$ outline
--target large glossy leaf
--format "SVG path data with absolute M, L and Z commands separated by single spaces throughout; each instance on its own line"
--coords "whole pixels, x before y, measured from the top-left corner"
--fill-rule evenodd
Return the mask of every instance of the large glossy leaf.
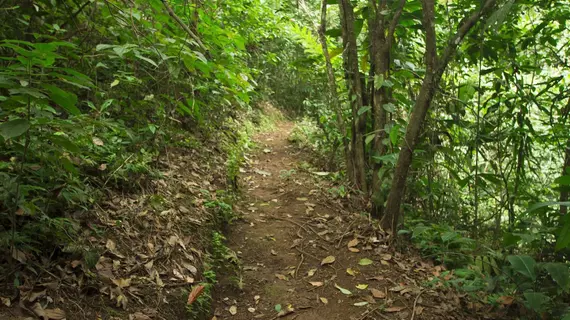
M 525 299 L 525 303 L 529 309 L 530 309 L 536 312 L 540 312 L 543 311 L 546 304 L 550 299 L 549 297 L 544 294 L 540 292 L 525 292 L 524 295 Z
M 545 270 L 549 273 L 552 278 L 563 290 L 568 291 L 570 284 L 570 275 L 569 270 L 567 265 L 563 263 L 548 263 L 544 265 Z
M 23 134 L 28 130 L 30 126 L 29 122 L 25 119 L 14 119 L 0 124 L 0 134 L 6 139 L 14 138 L 19 136 Z
M 536 262 L 532 257 L 524 255 L 512 255 L 507 258 L 510 263 L 515 271 L 533 280 L 537 279 L 536 278 L 536 274 L 535 270 Z
M 77 96 L 71 92 L 65 91 L 57 87 L 50 84 L 44 84 L 43 86 L 48 92 L 49 97 L 56 103 L 59 105 L 69 113 L 73 115 L 79 115 L 81 114 L 80 110 L 76 106 L 77 100 Z

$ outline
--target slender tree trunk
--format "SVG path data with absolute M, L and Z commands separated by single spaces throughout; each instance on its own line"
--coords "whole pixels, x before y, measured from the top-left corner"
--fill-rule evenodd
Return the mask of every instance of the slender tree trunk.
M 354 177 L 354 171 L 352 157 L 350 150 L 346 127 L 343 116 L 342 107 L 338 96 L 336 80 L 333 67 L 332 65 L 325 34 L 326 30 L 326 23 L 327 5 L 326 0 L 322 0 L 321 5 L 321 23 L 318 32 L 319 39 L 325 59 L 328 81 L 329 93 L 328 91 L 329 102 L 332 104 L 336 114 L 338 130 L 340 131 L 342 138 L 347 174 L 352 180 Z
M 475 25 L 480 18 L 494 7 L 496 0 L 486 0 L 481 9 L 474 13 L 462 23 L 457 32 L 448 42 L 447 46 L 438 62 L 436 43 L 435 20 L 435 0 L 422 0 L 422 24 L 426 34 L 425 42 L 426 46 L 425 53 L 426 71 L 421 88 L 416 100 L 401 148 L 385 210 L 380 226 L 386 230 L 396 231 L 400 219 L 400 208 L 404 193 L 405 184 L 412 161 L 413 153 L 419 138 L 421 128 L 443 74 L 450 60 L 455 54 L 457 47 L 466 35 Z
M 352 107 L 353 125 L 352 124 L 353 131 L 351 144 L 354 168 L 355 184 L 362 192 L 367 193 L 368 189 L 366 178 L 366 165 L 365 160 L 364 137 L 366 118 L 366 114 L 358 115 L 358 111 L 363 107 L 362 86 L 359 69 L 356 36 L 354 30 L 354 13 L 350 0 L 339 0 L 340 15 L 343 43 L 346 54 L 346 70 L 348 74 L 347 82 L 349 89 L 349 95 Z
M 391 59 L 390 55 L 394 37 L 394 33 L 405 4 L 406 0 L 400 0 L 399 5 L 388 25 L 386 17 L 382 12 L 386 9 L 387 2 L 382 0 L 379 8 L 374 0 L 370 0 L 370 5 L 373 15 L 371 19 L 371 26 L 373 29 L 370 34 L 372 38 L 370 39 L 371 45 L 371 55 L 373 60 L 374 70 L 374 74 L 384 79 L 388 79 L 390 75 Z M 374 83 L 373 94 L 373 119 L 375 136 L 373 141 L 372 152 L 372 156 L 383 156 L 386 152 L 386 147 L 383 142 L 386 137 L 386 133 L 384 129 L 387 122 L 387 113 L 383 106 L 390 101 L 390 91 L 379 83 Z M 371 215 L 378 219 L 382 216 L 383 200 L 381 187 L 382 183 L 377 175 L 382 166 L 382 162 L 373 160 L 372 189 L 372 195 L 373 203 Z
M 570 138 L 569 138 L 566 144 L 565 155 L 565 157 L 562 171 L 562 175 L 570 175 Z M 567 202 L 569 199 L 569 191 L 570 187 L 568 186 L 562 186 L 561 189 L 560 198 L 560 202 Z M 561 204 L 560 209 L 560 214 L 563 215 L 567 214 L 568 207 Z

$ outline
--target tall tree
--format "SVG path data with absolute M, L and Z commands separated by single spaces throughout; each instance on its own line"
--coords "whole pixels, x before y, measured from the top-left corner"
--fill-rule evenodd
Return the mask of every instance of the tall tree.
M 422 0 L 422 23 L 425 34 L 425 60 L 426 70 L 425 75 L 411 114 L 404 140 L 402 144 L 384 214 L 381 221 L 382 227 L 387 230 L 396 230 L 400 219 L 400 208 L 404 194 L 404 189 L 412 159 L 414 150 L 417 144 L 421 128 L 447 65 L 456 53 L 457 47 L 477 22 L 495 6 L 497 0 L 487 0 L 459 26 L 458 31 L 449 40 L 440 57 L 437 53 L 437 39 L 435 27 L 435 0 Z

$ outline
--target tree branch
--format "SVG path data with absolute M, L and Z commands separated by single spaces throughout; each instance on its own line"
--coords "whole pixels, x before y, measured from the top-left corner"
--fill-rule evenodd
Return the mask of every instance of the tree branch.
M 493 8 L 497 1 L 498 0 L 486 0 L 482 7 L 478 11 L 473 13 L 469 18 L 465 20 L 463 24 L 459 27 L 457 32 L 454 36 L 449 39 L 448 44 L 443 53 L 438 65 L 438 73 L 443 71 L 455 53 L 458 46 L 467 34 L 475 25 L 481 17 L 489 12 Z
M 403 11 L 404 5 L 405 7 L 406 0 L 400 0 L 398 7 L 390 23 L 387 36 L 387 44 L 388 48 L 392 48 L 391 47 L 393 40 L 396 27 Z
M 161 0 L 161 1 L 171 17 L 180 25 L 205 53 L 208 51 L 207 49 L 196 34 L 178 17 L 167 2 L 167 0 Z

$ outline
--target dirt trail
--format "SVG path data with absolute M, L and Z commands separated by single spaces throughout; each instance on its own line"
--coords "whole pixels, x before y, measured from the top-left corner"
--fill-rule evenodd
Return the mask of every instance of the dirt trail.
M 469 318 L 457 313 L 461 304 L 445 302 L 458 298 L 442 291 L 425 290 L 420 285 L 433 271 L 433 265 L 389 251 L 379 234 L 370 228 L 367 219 L 361 215 L 348 213 L 339 202 L 327 197 L 321 185 L 322 178 L 298 167 L 305 156 L 288 143 L 287 138 L 293 126 L 291 123 L 281 123 L 274 131 L 259 135 L 256 139 L 261 151 L 250 159 L 250 166 L 242 176 L 241 187 L 245 194 L 241 209 L 244 218 L 231 225 L 227 237 L 227 245 L 238 254 L 242 267 L 241 275 L 228 274 L 222 275 L 214 297 L 214 319 L 296 319 L 300 320 L 337 319 L 446 319 Z M 335 262 L 322 265 L 322 260 L 333 255 Z M 343 294 L 338 287 L 349 290 L 351 294 Z M 296 172 L 290 174 L 284 172 L 292 169 Z

